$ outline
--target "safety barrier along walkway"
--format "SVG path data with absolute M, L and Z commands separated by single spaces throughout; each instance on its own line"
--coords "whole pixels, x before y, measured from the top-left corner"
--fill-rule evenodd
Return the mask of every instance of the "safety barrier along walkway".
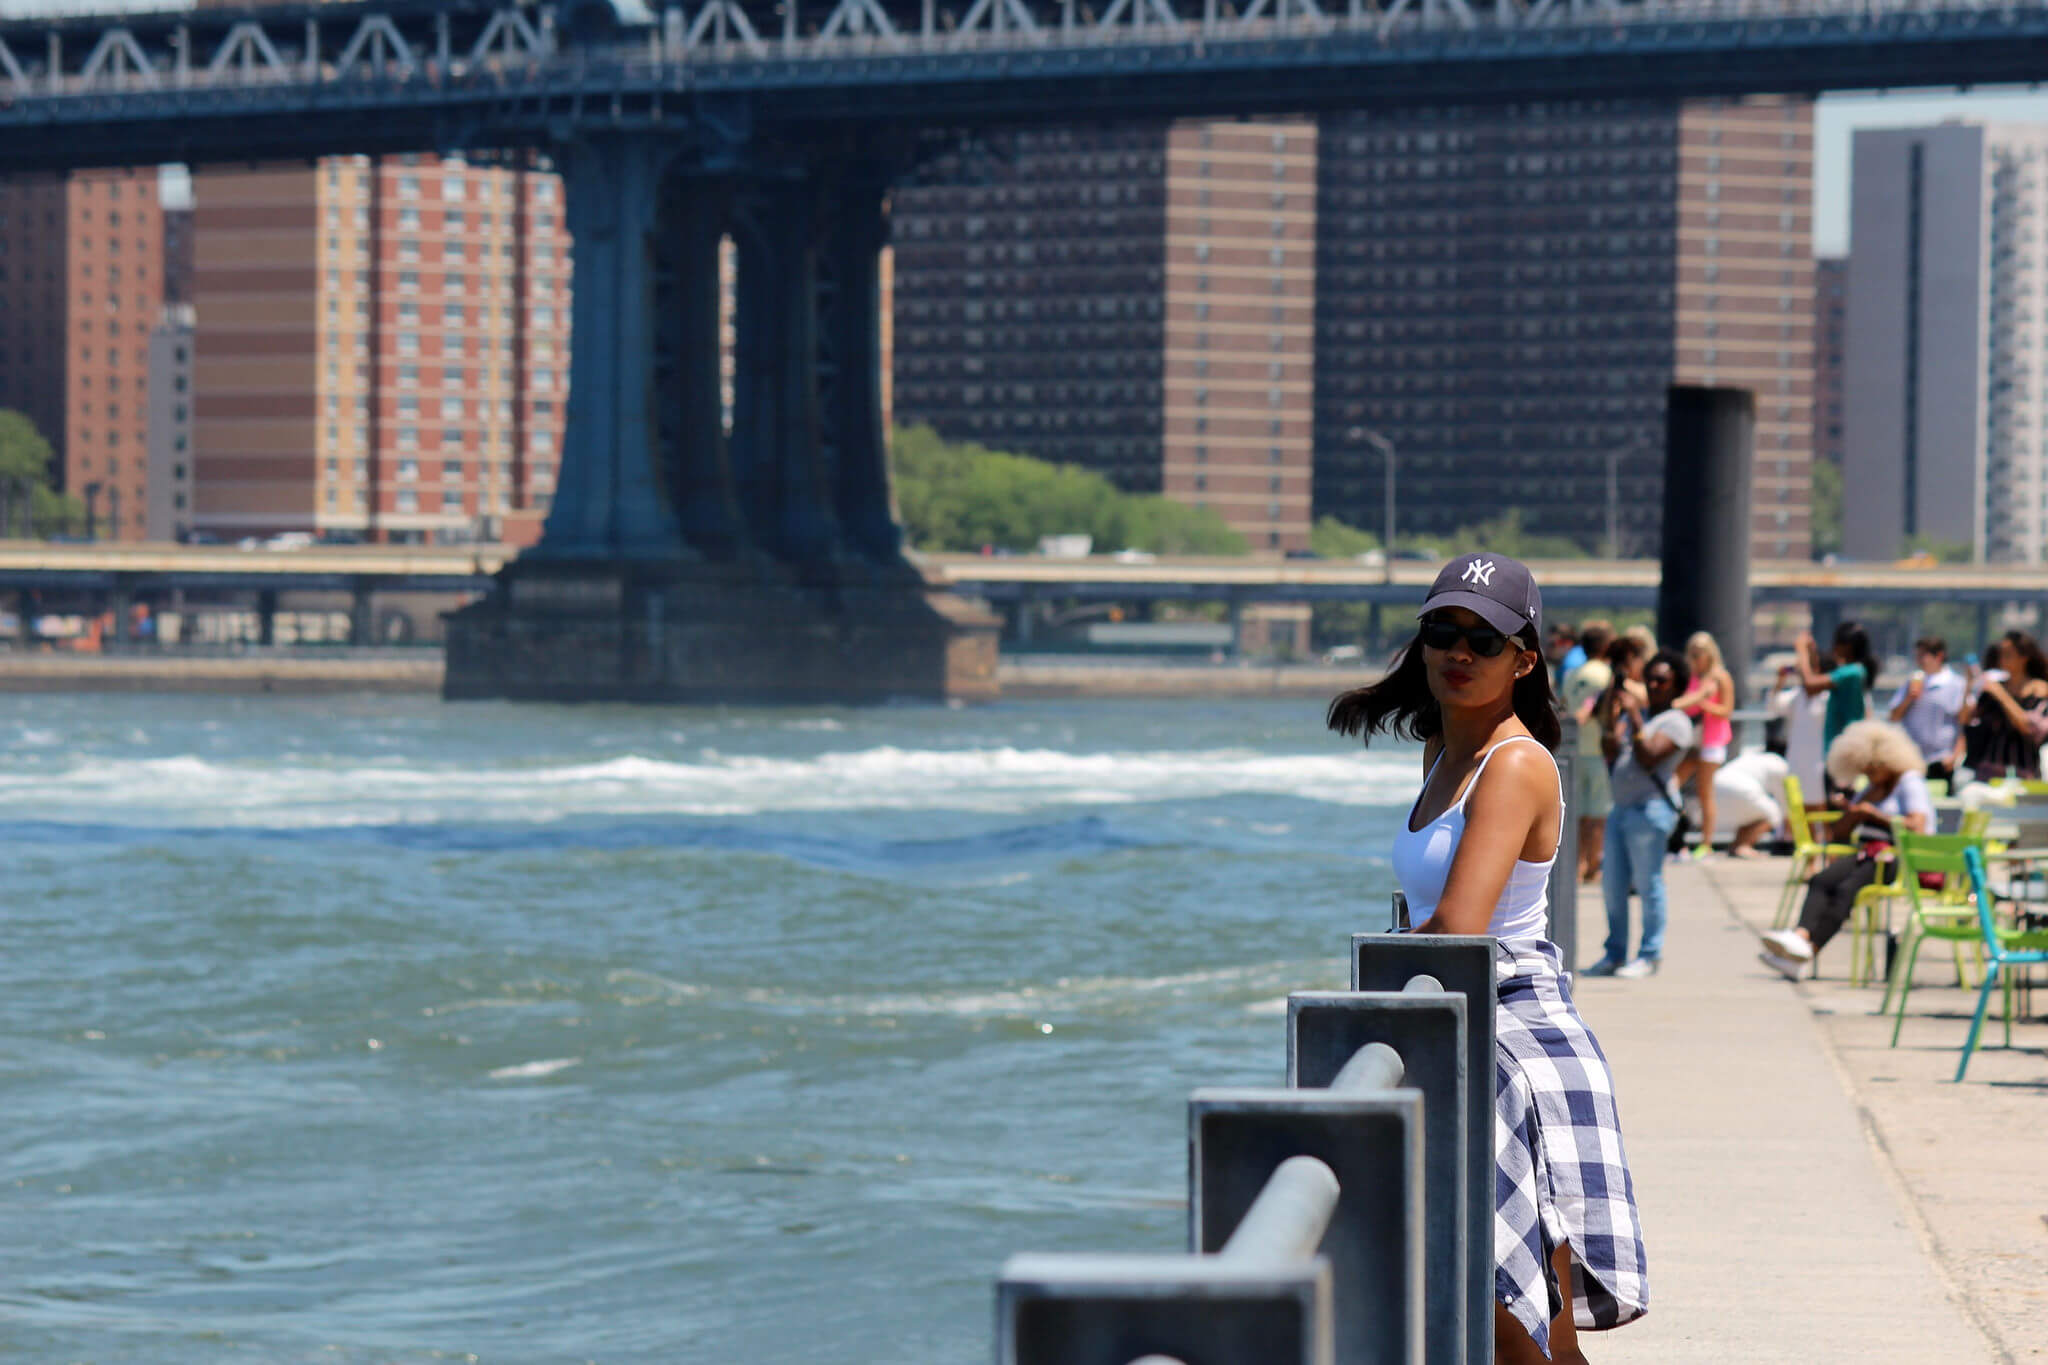
M 1494 942 L 1491 938 L 1405 934 L 1354 935 L 1351 991 L 1294 993 L 1287 1010 L 1287 1087 L 1198 1088 L 1189 1099 L 1189 1251 L 1181 1256 L 1019 1255 L 1004 1265 L 998 1287 L 998 1365 L 1449 1365 L 1493 1359 L 1493 1256 Z

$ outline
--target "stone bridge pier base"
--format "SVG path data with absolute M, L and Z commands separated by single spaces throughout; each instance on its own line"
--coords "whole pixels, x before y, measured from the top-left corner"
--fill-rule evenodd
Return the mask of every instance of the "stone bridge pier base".
M 879 253 L 886 237 L 887 169 L 844 154 L 765 164 L 705 156 L 671 132 L 615 132 L 584 137 L 559 150 L 576 253 L 571 390 L 557 485 L 541 541 L 501 572 L 490 596 L 449 616 L 445 695 L 452 699 L 812 702 L 995 697 L 997 617 L 928 583 L 903 556 L 889 492 L 879 384 Z M 730 407 L 721 366 L 721 244 L 730 242 L 737 263 Z

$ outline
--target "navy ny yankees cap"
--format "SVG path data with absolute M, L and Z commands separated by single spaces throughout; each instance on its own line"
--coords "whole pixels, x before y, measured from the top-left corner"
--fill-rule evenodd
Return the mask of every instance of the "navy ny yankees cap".
M 1477 552 L 1455 556 L 1438 574 L 1417 617 L 1445 608 L 1462 607 L 1473 611 L 1494 628 L 1511 636 L 1525 629 L 1536 630 L 1542 615 L 1541 595 L 1534 578 L 1526 566 L 1512 558 Z

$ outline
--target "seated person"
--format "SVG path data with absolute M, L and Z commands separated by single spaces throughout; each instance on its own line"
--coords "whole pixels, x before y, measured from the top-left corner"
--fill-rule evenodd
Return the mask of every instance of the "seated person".
M 1868 785 L 1851 795 L 1828 834 L 1829 841 L 1856 845 L 1858 851 L 1828 864 L 1809 879 L 1807 898 L 1796 928 L 1766 932 L 1761 960 L 1795 982 L 1810 975 L 1815 954 L 1847 923 L 1857 892 L 1878 879 L 1881 855 L 1888 851 L 1896 829 L 1928 834 L 1934 827 L 1934 811 L 1923 773 L 1923 761 L 1913 739 L 1898 725 L 1867 720 L 1848 725 L 1829 748 L 1827 765 L 1829 780 L 1845 790 L 1861 775 Z
M 1723 765 L 1712 777 L 1720 828 L 1709 837 L 1730 839 L 1729 854 L 1736 857 L 1757 858 L 1766 856 L 1756 846 L 1765 837 L 1785 828 L 1784 782 L 1791 770 L 1787 759 L 1779 753 L 1756 751 L 1743 754 Z

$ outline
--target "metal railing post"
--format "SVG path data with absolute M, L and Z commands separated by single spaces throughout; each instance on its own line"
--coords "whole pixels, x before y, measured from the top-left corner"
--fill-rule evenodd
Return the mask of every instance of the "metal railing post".
M 1189 1102 L 1190 1186 L 1190 1251 L 1217 1252 L 1276 1168 L 1290 1157 L 1313 1156 L 1332 1169 L 1343 1194 L 1322 1245 L 1340 1289 L 1332 1305 L 1336 1365 L 1425 1365 L 1423 1306 L 1426 1288 L 1422 1255 L 1424 1218 L 1423 1095 L 1416 1089 L 1386 1087 L 1406 1070 L 1401 1056 L 1384 1046 L 1364 1048 L 1364 1057 L 1346 1058 L 1352 1084 L 1343 1089 L 1206 1088 L 1195 1091 Z
M 1333 1278 L 1329 1259 L 1316 1254 L 1340 1200 L 1339 1181 L 1327 1163 L 1297 1155 L 1274 1168 L 1216 1255 L 1169 1256 L 1026 1255 L 1013 1257 L 1004 1265 L 997 1293 L 997 1365 L 1179 1365 L 1192 1360 L 1268 1365 L 1335 1365 L 1332 1343 Z
M 1559 947 L 1566 973 L 1573 971 L 1577 958 L 1578 819 L 1571 806 L 1577 764 L 1585 760 L 1577 751 L 1579 726 L 1574 718 L 1568 715 L 1562 718 L 1563 737 L 1555 755 L 1565 800 L 1565 807 L 1556 858 L 1548 886 L 1548 936 Z
M 1475 1174 L 1469 1167 L 1470 1088 L 1467 1083 L 1467 1001 L 1463 995 L 1446 991 L 1434 976 L 1412 976 L 1398 992 L 1296 992 L 1288 999 L 1288 1082 L 1295 1087 L 1341 1086 L 1359 1076 L 1373 1058 L 1396 1057 L 1403 1065 L 1392 1083 L 1404 1083 L 1421 1091 L 1423 1116 L 1423 1274 L 1428 1288 L 1423 1313 L 1424 1357 L 1428 1365 L 1465 1365 L 1471 1336 L 1467 1315 L 1474 1300 L 1491 1310 L 1491 1284 L 1472 1286 L 1467 1245 L 1477 1231 L 1473 1209 L 1492 1219 L 1491 1162 Z M 1346 1305 L 1341 1295 L 1338 1310 L 1341 1332 Z M 1338 1260 L 1339 1283 L 1348 1286 Z
M 1352 991 L 1381 997 L 1401 994 L 1416 975 L 1432 976 L 1464 1002 L 1463 1065 L 1453 1069 L 1466 1098 L 1452 1111 L 1464 1115 L 1462 1187 L 1467 1191 L 1463 1216 L 1466 1296 L 1464 1350 L 1469 1365 L 1484 1365 L 1494 1359 L 1492 1302 L 1495 1063 L 1495 962 L 1498 943 L 1488 936 L 1354 934 L 1352 941 Z M 1440 1084 L 1446 1066 L 1411 1055 L 1411 1073 L 1421 1085 Z M 1302 1077 L 1308 1074 L 1298 1053 L 1295 1065 Z

